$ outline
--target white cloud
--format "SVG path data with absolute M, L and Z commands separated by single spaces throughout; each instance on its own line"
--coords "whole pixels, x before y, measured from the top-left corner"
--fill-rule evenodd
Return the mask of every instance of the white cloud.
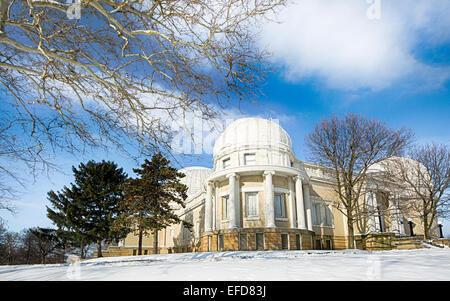
M 418 0 L 413 2 L 404 0 L 381 0 L 381 19 L 368 19 L 367 12 L 371 1 L 361 0 L 298 0 L 281 13 L 278 18 L 282 23 L 269 23 L 263 28 L 262 46 L 268 46 L 274 54 L 273 61 L 283 67 L 285 77 L 292 81 L 299 81 L 310 78 L 320 78 L 328 87 L 346 90 L 365 88 L 377 90 L 386 88 L 405 78 L 421 86 L 438 87 L 450 77 L 450 66 L 432 66 L 418 60 L 414 55 L 420 47 L 441 45 L 450 41 L 450 2 L 438 0 Z

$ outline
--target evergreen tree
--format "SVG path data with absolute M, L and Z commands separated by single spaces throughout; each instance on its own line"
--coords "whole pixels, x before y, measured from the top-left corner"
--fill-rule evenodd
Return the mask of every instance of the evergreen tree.
M 52 191 L 48 192 L 49 199 L 55 210 L 47 208 L 48 216 L 55 224 L 59 228 L 57 234 L 63 241 L 67 242 L 72 246 L 81 248 L 82 252 L 87 245 L 91 243 L 97 243 L 98 257 L 102 257 L 102 250 L 101 252 L 102 241 L 110 242 L 122 238 L 127 234 L 125 228 L 113 227 L 114 220 L 122 213 L 119 208 L 119 201 L 123 196 L 123 192 L 124 184 L 127 178 L 126 173 L 113 162 L 98 162 L 90 161 L 86 164 L 81 163 L 78 168 L 72 167 L 75 178 L 75 183 L 70 188 L 64 187 L 63 191 L 56 193 Z
M 81 258 L 85 258 L 85 250 L 88 244 L 92 242 L 92 238 L 89 238 L 83 226 L 82 211 L 82 205 L 78 199 L 73 199 L 71 196 L 71 190 L 67 187 L 65 185 L 61 192 L 48 191 L 48 199 L 52 205 L 52 209 L 47 206 L 47 216 L 53 223 L 56 227 L 54 234 L 56 238 L 61 242 L 65 249 L 70 248 L 75 248 L 80 249 L 81 254 Z
M 151 161 L 147 160 L 142 164 L 140 169 L 132 169 L 138 176 L 138 178 L 128 179 L 125 191 L 125 196 L 122 200 L 121 204 L 121 208 L 125 211 L 118 220 L 119 225 L 136 229 L 139 234 L 138 249 L 138 255 L 142 255 L 142 239 L 144 234 L 152 233 L 154 238 L 153 252 L 157 254 L 158 246 L 158 241 L 157 237 L 158 231 L 170 225 L 182 222 L 186 227 L 193 227 L 188 223 L 183 221 L 175 214 L 173 205 L 179 205 L 185 207 L 184 201 L 187 197 L 187 187 L 179 181 L 185 175 L 174 168 L 170 166 L 170 161 L 164 157 L 161 153 L 157 153 L 152 156 Z

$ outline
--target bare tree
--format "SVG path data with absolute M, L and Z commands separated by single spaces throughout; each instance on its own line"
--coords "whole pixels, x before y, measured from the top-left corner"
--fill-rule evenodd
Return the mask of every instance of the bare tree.
M 432 230 L 436 225 L 436 220 L 438 217 L 445 218 L 449 218 L 450 208 L 450 196 L 449 192 L 450 180 L 450 150 L 447 145 L 433 143 L 412 147 L 409 158 L 397 158 L 394 160 L 387 160 L 382 164 L 384 172 L 387 177 L 391 182 L 396 184 L 398 188 L 402 190 L 402 197 L 404 200 L 401 204 L 401 210 L 408 213 L 411 217 L 419 218 L 423 224 L 425 240 L 432 238 Z
M 135 145 L 137 154 L 152 154 L 156 149 L 169 150 L 172 133 L 171 123 L 180 121 L 186 112 L 197 111 L 206 119 L 214 117 L 220 109 L 232 99 L 236 101 L 252 97 L 260 92 L 259 87 L 269 71 L 265 62 L 268 54 L 255 46 L 258 24 L 284 4 L 286 0 L 194 0 L 160 0 L 156 1 L 134 0 L 123 1 L 107 0 L 90 1 L 83 0 L 68 4 L 64 1 L 46 0 L 0 0 L 0 93 L 6 94 L 1 114 L 9 114 L 12 118 L 2 120 L 1 128 L 5 129 L 1 143 L 14 136 L 19 136 L 23 140 L 15 153 L 17 159 L 24 159 L 27 163 L 44 162 L 42 154 L 55 149 L 82 151 L 87 147 L 108 146 L 112 144 L 128 152 Z M 81 19 L 69 19 L 68 15 L 78 17 L 70 12 L 78 12 Z M 8 127 L 12 120 L 15 127 Z
M 354 249 L 354 225 L 366 216 L 367 212 L 365 204 L 361 201 L 367 191 L 368 170 L 371 165 L 386 158 L 400 154 L 409 143 L 412 136 L 411 131 L 404 129 L 396 130 L 389 128 L 382 122 L 350 113 L 341 118 L 333 115 L 328 119 L 323 119 L 316 125 L 314 129 L 306 138 L 306 143 L 311 151 L 311 160 L 318 164 L 330 168 L 336 182 L 335 190 L 339 198 L 333 205 L 346 216 L 349 240 L 348 247 Z

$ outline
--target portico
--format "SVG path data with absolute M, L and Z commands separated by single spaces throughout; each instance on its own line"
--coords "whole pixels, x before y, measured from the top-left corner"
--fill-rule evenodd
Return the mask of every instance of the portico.
M 205 233 L 226 230 L 253 228 L 286 228 L 312 231 L 312 217 L 310 211 L 311 206 L 309 195 L 305 195 L 309 190 L 308 179 L 304 179 L 300 171 L 294 168 L 277 168 L 265 166 L 252 166 L 252 168 L 238 168 L 230 169 L 227 173 L 223 171 L 211 174 L 207 183 L 205 199 Z M 281 208 L 277 208 L 280 212 L 287 215 L 279 217 L 276 213 L 276 204 L 275 195 Z M 280 182 L 286 182 L 288 187 L 274 183 L 274 178 Z M 247 210 L 257 210 L 256 214 L 249 214 Z M 248 204 L 251 196 L 251 201 L 256 204 Z

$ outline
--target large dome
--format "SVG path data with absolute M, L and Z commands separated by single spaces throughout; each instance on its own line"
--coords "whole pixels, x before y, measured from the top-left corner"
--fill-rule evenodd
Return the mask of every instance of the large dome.
M 230 124 L 220 136 L 216 140 L 213 151 L 214 157 L 222 156 L 222 154 L 231 152 L 236 150 L 248 148 L 263 148 L 268 147 L 274 149 L 283 150 L 292 153 L 292 143 L 290 137 L 284 129 L 274 121 L 260 118 L 243 118 L 237 120 Z

